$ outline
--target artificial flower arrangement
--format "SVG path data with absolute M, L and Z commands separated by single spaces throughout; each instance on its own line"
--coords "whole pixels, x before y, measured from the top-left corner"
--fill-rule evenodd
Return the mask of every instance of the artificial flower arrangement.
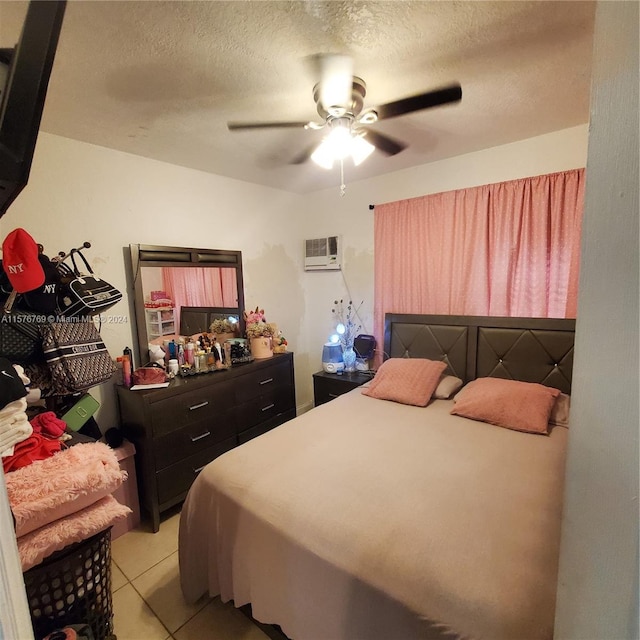
M 342 347 L 344 366 L 344 370 L 348 372 L 356 371 L 356 363 L 357 355 L 354 349 L 354 344 L 355 338 L 362 325 L 356 325 L 354 319 L 362 302 L 356 309 L 350 299 L 345 311 L 342 298 L 341 300 L 335 300 L 332 311 L 336 325 L 336 334 L 330 337 L 330 341 L 335 343 L 340 342 Z
M 277 326 L 273 323 L 267 323 L 264 310 L 260 310 L 257 306 L 255 310 L 256 311 L 244 312 L 244 316 L 246 327 L 246 334 L 248 338 L 268 337 L 272 337 L 278 334 Z
M 218 334 L 235 333 L 237 325 L 233 323 L 229 320 L 225 318 L 226 319 L 216 319 L 211 323 L 210 328 L 210 333 Z
M 351 300 L 348 302 L 345 313 L 343 300 L 334 300 L 334 305 L 332 312 L 336 326 L 336 331 L 343 349 L 352 348 L 357 334 L 361 328 L 360 324 L 356 324 L 354 320 L 360 307 L 363 302 L 356 308 Z

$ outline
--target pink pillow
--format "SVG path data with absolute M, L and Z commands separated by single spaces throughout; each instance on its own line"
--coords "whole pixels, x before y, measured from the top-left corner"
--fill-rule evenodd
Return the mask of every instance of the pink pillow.
M 393 401 L 416 406 L 426 406 L 431 398 L 446 367 L 444 362 L 425 359 L 411 358 L 390 358 L 379 367 L 369 387 L 363 390 L 363 394 L 374 398 Z
M 480 378 L 467 384 L 455 397 L 455 404 L 450 413 L 512 429 L 532 433 L 547 434 L 550 415 L 560 390 L 539 384 L 495 378 Z

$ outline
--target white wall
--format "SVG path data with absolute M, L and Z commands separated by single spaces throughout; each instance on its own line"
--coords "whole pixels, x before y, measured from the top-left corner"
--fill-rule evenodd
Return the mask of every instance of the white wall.
M 298 366 L 307 366 L 308 377 L 321 368 L 321 347 L 332 329 L 331 304 L 336 297 L 364 301 L 361 312 L 364 333 L 373 333 L 373 266 L 373 211 L 369 211 L 369 204 L 382 203 L 434 193 L 584 167 L 587 156 L 588 124 L 446 160 L 350 184 L 347 179 L 346 196 L 340 197 L 338 177 L 335 188 L 314 193 L 306 198 L 304 210 L 307 218 L 305 232 L 309 238 L 341 234 L 344 241 L 343 272 L 312 272 L 304 274 L 305 312 L 304 321 L 307 359 Z
M 572 425 L 569 442 L 555 637 L 559 640 L 605 639 L 630 639 L 639 637 L 638 615 L 639 438 L 639 202 L 638 41 L 639 5 L 635 2 L 600 2 L 597 6 L 591 108 L 591 127 L 587 173 L 572 401 Z
M 246 304 L 265 307 L 287 334 L 292 350 L 296 350 L 303 328 L 298 320 L 302 315 L 304 298 L 295 277 L 299 273 L 302 259 L 298 233 L 286 234 L 280 230 L 291 228 L 291 212 L 296 210 L 300 196 L 167 164 L 52 135 L 40 133 L 29 183 L 0 221 L 0 236 L 5 237 L 14 227 L 22 226 L 43 246 L 48 255 L 79 246 L 87 239 L 93 244 L 86 254 L 97 273 L 128 295 L 123 250 L 131 243 L 237 249 L 243 252 Z M 122 301 L 108 311 L 108 315 L 122 317 L 124 321 L 103 323 L 101 333 L 112 356 L 120 355 L 124 347 L 136 344 L 132 309 L 126 294 Z M 117 424 L 115 393 L 111 382 L 90 391 L 103 404 L 97 416 L 102 432 Z

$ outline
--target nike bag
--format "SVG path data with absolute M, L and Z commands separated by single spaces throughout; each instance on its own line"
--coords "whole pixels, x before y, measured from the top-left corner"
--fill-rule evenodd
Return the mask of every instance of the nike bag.
M 71 254 L 73 265 L 73 276 L 62 278 L 63 282 L 58 300 L 58 312 L 67 317 L 92 316 L 104 312 L 121 300 L 123 294 L 110 284 L 96 276 L 82 253 L 79 251 L 75 251 L 82 259 L 89 274 L 82 274 L 75 263 L 75 253 Z

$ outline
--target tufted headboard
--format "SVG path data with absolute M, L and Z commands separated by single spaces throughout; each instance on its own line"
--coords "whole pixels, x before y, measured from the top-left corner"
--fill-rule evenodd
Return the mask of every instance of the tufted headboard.
M 566 393 L 571 391 L 574 344 L 575 319 L 517 318 L 466 316 L 386 314 L 385 321 L 384 349 L 386 357 L 420 357 L 447 362 L 447 372 L 463 379 L 464 383 L 479 377 L 497 377 L 538 383 L 557 388 Z

